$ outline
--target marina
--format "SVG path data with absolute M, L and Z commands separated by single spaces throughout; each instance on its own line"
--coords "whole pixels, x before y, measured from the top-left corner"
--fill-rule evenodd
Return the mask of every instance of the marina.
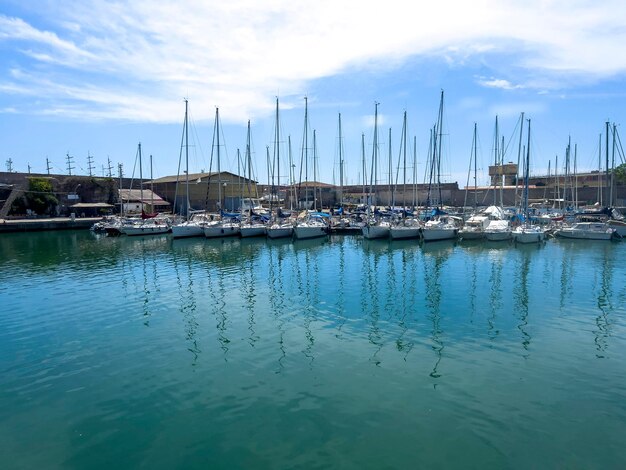
M 51 467 L 103 468 L 122 460 L 129 466 L 203 466 L 213 468 L 254 468 L 403 467 L 460 467 L 523 468 L 541 463 L 543 467 L 620 467 L 623 456 L 621 438 L 626 431 L 625 380 L 626 306 L 624 243 L 555 239 L 543 244 L 521 245 L 483 241 L 418 243 L 414 240 L 368 240 L 358 236 L 337 236 L 297 241 L 264 238 L 174 239 L 169 235 L 111 238 L 83 230 L 3 235 L 0 239 L 0 350 L 0 414 L 4 416 L 0 439 L 2 456 L 16 468 Z

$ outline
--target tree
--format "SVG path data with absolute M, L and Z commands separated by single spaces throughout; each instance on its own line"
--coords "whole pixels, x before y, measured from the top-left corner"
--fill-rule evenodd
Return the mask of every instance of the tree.
M 621 183 L 626 183 L 626 163 L 625 163 L 618 166 L 613 170 L 617 181 Z
M 29 178 L 29 189 L 25 196 L 27 207 L 38 214 L 53 214 L 58 204 L 58 199 L 54 196 L 51 182 L 45 178 Z

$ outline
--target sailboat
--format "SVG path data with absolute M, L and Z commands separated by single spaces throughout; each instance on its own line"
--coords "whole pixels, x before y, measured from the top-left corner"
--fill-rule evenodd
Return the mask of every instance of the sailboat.
M 458 217 L 451 216 L 442 210 L 441 203 L 442 196 L 441 191 L 440 169 L 442 142 L 442 137 L 444 94 L 442 89 L 437 123 L 433 131 L 433 139 L 432 152 L 429 175 L 430 174 L 426 207 L 427 211 L 430 210 L 429 218 L 422 229 L 422 237 L 424 241 L 431 241 L 451 239 L 456 238 L 459 229 L 460 221 Z M 433 196 L 436 198 L 436 204 L 432 204 Z
M 544 241 L 545 237 L 545 230 L 540 226 L 531 224 L 529 212 L 529 176 L 530 154 L 530 136 L 531 122 L 528 118 L 528 139 L 526 153 L 526 158 L 524 172 L 524 183 L 523 206 L 523 215 L 524 219 L 522 224 L 515 228 L 512 232 L 513 240 L 517 243 L 521 243 L 525 244 L 530 243 L 538 243 Z
M 403 126 L 401 143 L 402 141 L 403 167 L 403 209 L 401 219 L 395 224 L 390 227 L 390 238 L 393 240 L 419 238 L 421 230 L 421 226 L 418 220 L 412 217 L 407 217 L 406 196 L 406 157 L 407 135 L 407 112 L 404 110 Z
M 313 207 L 313 211 L 308 211 L 308 207 L 299 215 L 293 228 L 293 234 L 296 239 L 307 239 L 323 237 L 327 236 L 329 225 L 326 220 L 330 215 L 317 212 L 316 195 L 316 190 L 314 186 Z M 305 168 L 305 191 L 307 203 L 308 203 L 308 193 L 310 186 L 308 183 L 308 100 L 305 96 L 305 116 L 303 140 L 303 157 Z M 314 137 L 314 151 L 315 149 L 315 135 Z M 314 163 L 314 171 L 315 169 L 315 161 Z
M 378 152 L 378 131 L 377 127 L 378 123 L 378 101 L 375 104 L 374 129 L 373 141 L 372 162 L 370 181 L 369 199 L 367 206 L 367 214 L 365 223 L 361 228 L 364 239 L 372 239 L 389 238 L 390 224 L 387 220 L 381 220 L 376 211 L 372 214 L 372 205 L 376 206 L 375 187 L 377 180 Z
M 204 229 L 204 235 L 208 238 L 214 238 L 238 235 L 240 231 L 239 222 L 234 218 L 224 216 L 222 204 L 222 185 L 220 180 L 221 174 L 220 147 L 219 108 L 216 108 L 214 135 L 213 142 L 217 144 L 215 146 L 217 153 L 217 169 L 218 207 L 220 212 L 217 220 L 213 220 L 205 224 Z M 210 179 L 209 184 L 207 191 L 210 189 Z M 212 154 L 213 156 L 213 147 Z
M 496 210 L 491 215 L 489 224 L 484 231 L 485 238 L 489 241 L 505 241 L 511 239 L 511 227 L 509 222 L 506 218 L 503 207 L 503 187 L 502 175 L 496 172 L 495 178 L 499 176 L 500 182 L 500 200 L 498 205 L 496 199 L 497 195 L 496 180 L 494 178 L 494 207 Z M 503 167 L 503 156 L 504 148 L 500 149 L 499 148 L 498 116 L 496 116 L 495 127 L 494 149 L 495 161 L 495 169 Z
M 266 227 L 259 215 L 255 214 L 252 206 L 250 203 L 244 218 L 244 210 L 242 208 L 242 220 L 240 226 L 240 236 L 244 238 L 264 236 L 266 232 Z M 251 141 L 250 122 L 248 119 L 246 150 L 246 163 L 248 171 L 247 185 L 248 191 L 248 197 L 251 198 L 251 192 L 250 183 L 252 180 L 252 169 L 251 146 Z
M 143 185 L 142 164 L 141 143 L 138 144 L 138 149 L 140 176 L 141 186 L 140 185 L 141 215 L 142 218 L 140 222 L 136 222 L 128 225 L 122 225 L 119 229 L 120 231 L 128 236 L 151 235 L 162 234 L 170 232 L 171 228 L 169 219 L 165 219 L 158 217 L 158 214 L 147 214 L 144 210 Z M 152 156 L 150 156 L 150 178 L 152 182 Z M 151 201 L 153 198 L 154 193 L 151 188 Z M 153 205 L 151 204 L 151 209 Z
M 275 211 L 270 211 L 270 222 L 266 230 L 267 237 L 271 239 L 284 238 L 291 237 L 293 234 L 293 224 L 281 217 L 283 214 L 281 209 L 278 206 Z M 280 132 L 279 109 L 279 100 L 277 96 L 276 100 L 275 127 L 275 140 L 274 144 L 275 166 L 277 175 L 278 187 L 277 194 L 280 189 Z M 274 186 L 274 174 L 272 174 L 272 186 Z M 279 201 L 279 197 L 275 199 Z
M 204 236 L 204 225 L 208 220 L 206 211 L 190 211 L 189 182 L 189 161 L 188 122 L 188 100 L 185 99 L 184 135 L 185 147 L 185 195 L 186 199 L 185 206 L 185 220 L 172 226 L 172 233 L 174 238 L 183 238 L 200 236 Z

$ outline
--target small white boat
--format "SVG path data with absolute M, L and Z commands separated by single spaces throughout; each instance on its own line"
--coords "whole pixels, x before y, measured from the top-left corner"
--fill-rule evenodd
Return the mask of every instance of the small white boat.
M 209 221 L 208 214 L 204 211 L 196 213 L 192 213 L 190 219 L 172 226 L 172 233 L 174 238 L 178 238 L 199 237 L 204 235 L 204 227 Z
M 391 226 L 389 234 L 392 240 L 420 238 L 421 227 L 419 223 L 416 219 L 407 219 L 402 222 L 396 225 Z
M 556 230 L 555 235 L 559 237 L 573 239 L 600 240 L 609 240 L 616 236 L 616 231 L 606 223 L 600 222 L 579 222 L 567 227 L 563 227 Z
M 169 222 L 162 219 L 147 219 L 139 223 L 128 225 L 123 225 L 120 227 L 120 231 L 128 236 L 152 235 L 169 233 L 171 229 Z
M 240 225 L 240 236 L 243 238 L 265 236 L 266 232 L 266 228 L 265 224 L 261 223 L 249 223 Z
M 284 223 L 279 223 L 273 224 L 266 229 L 267 238 L 274 239 L 291 237 L 293 234 L 293 224 L 286 222 Z
M 472 240 L 483 239 L 485 235 L 484 231 L 488 227 L 489 223 L 489 216 L 482 214 L 476 214 L 467 219 L 463 227 L 459 230 L 458 234 L 461 239 L 466 240 Z
M 236 222 L 232 222 L 223 220 L 208 222 L 204 227 L 204 236 L 207 238 L 215 238 L 222 237 L 235 236 L 239 234 L 240 230 L 239 226 Z
M 505 220 L 492 220 L 484 231 L 485 238 L 490 241 L 505 241 L 511 239 L 511 228 L 509 222 Z
M 316 238 L 320 237 L 327 236 L 327 226 L 323 222 L 310 221 L 298 223 L 293 229 L 293 234 L 296 239 L 307 239 Z
M 427 221 L 421 231 L 421 234 L 424 241 L 434 241 L 452 239 L 456 238 L 459 230 L 459 223 L 461 219 L 451 216 L 438 216 L 437 218 Z
M 364 238 L 369 239 L 377 239 L 388 238 L 390 233 L 390 223 L 383 221 L 378 223 L 366 224 L 361 227 L 362 234 Z
M 512 230 L 512 237 L 515 243 L 520 243 L 524 244 L 533 243 L 539 243 L 545 241 L 545 229 L 539 226 L 535 225 L 521 225 Z

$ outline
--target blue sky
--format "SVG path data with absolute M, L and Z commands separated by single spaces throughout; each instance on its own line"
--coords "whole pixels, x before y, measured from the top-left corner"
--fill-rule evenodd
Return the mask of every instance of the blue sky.
M 41 0 L 36 2 L 0 1 L 0 164 L 12 159 L 14 171 L 45 172 L 48 157 L 55 173 L 66 173 L 65 153 L 74 157 L 75 173 L 87 174 L 87 155 L 91 153 L 98 176 L 109 159 L 114 167 L 123 162 L 126 176 L 131 174 L 139 141 L 146 157 L 153 154 L 154 177 L 177 174 L 185 99 L 189 99 L 191 126 L 190 172 L 209 169 L 215 107 L 219 105 L 225 144 L 221 151 L 223 168 L 237 172 L 237 149 L 245 150 L 247 120 L 251 119 L 255 177 L 267 182 L 266 145 L 273 149 L 275 97 L 281 96 L 281 141 L 291 135 L 294 163 L 300 167 L 305 94 L 309 101 L 310 130 L 316 129 L 321 181 L 338 183 L 337 116 L 341 111 L 347 184 L 361 183 L 361 133 L 365 133 L 367 167 L 372 155 L 374 102 L 379 102 L 380 158 L 387 159 L 390 126 L 394 169 L 398 160 L 403 111 L 408 111 L 408 137 L 417 139 L 418 183 L 423 180 L 430 128 L 436 121 L 440 91 L 445 90 L 443 179 L 465 185 L 471 150 L 473 124 L 477 121 L 479 136 L 479 183 L 486 182 L 487 167 L 493 160 L 494 121 L 497 114 L 505 140 L 512 143 L 504 159 L 517 161 L 517 121 L 522 110 L 532 121 L 531 165 L 534 174 L 545 173 L 549 162 L 563 164 L 568 135 L 578 146 L 578 168 L 584 171 L 597 168 L 598 140 L 606 119 L 621 125 L 626 107 L 626 56 L 621 49 L 626 42 L 626 11 L 620 1 L 474 1 L 406 2 L 390 0 L 385 2 L 320 0 L 315 2 L 232 0 L 228 2 L 68 1 Z M 282 174 L 287 172 L 285 143 L 281 144 Z M 386 181 L 387 164 L 382 162 L 378 179 Z

